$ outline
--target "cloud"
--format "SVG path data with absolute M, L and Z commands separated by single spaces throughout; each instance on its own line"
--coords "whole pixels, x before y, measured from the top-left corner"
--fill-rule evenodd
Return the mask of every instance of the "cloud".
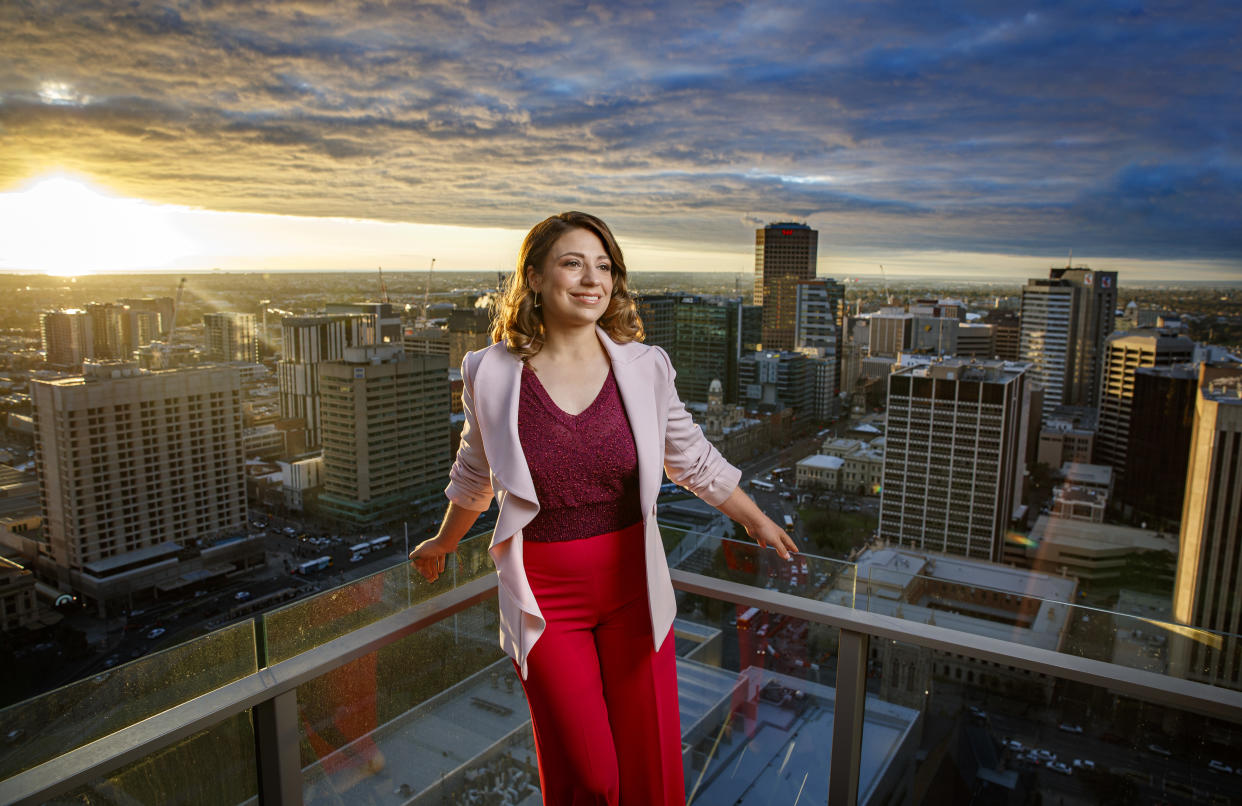
M 81 171 L 134 196 L 212 209 L 522 229 L 547 212 L 570 207 L 600 211 L 646 241 L 746 250 L 755 225 L 771 217 L 810 220 L 834 248 L 1037 252 L 1071 242 L 1084 252 L 1136 257 L 1239 258 L 1242 68 L 1228 33 L 1242 26 L 1242 12 L 1231 3 L 1143 7 L 1045 2 L 1032 8 L 978 3 L 814 3 L 538 4 L 503 2 L 118 3 L 20 0 L 0 6 L 8 63 L 0 68 L 0 189 L 50 167 Z

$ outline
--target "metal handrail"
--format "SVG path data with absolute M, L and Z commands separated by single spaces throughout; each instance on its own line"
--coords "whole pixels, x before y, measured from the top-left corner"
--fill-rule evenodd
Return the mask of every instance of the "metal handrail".
M 496 595 L 497 577 L 489 574 L 289 658 L 0 781 L 0 803 L 43 803 L 244 711 L 263 708 L 295 696 L 296 687 Z M 932 625 L 928 625 L 681 570 L 670 571 L 675 589 L 838 628 L 841 632 L 839 668 L 864 666 L 868 638 L 888 639 L 1117 690 L 1137 698 L 1242 723 L 1242 692 Z M 830 800 L 855 802 L 861 735 L 859 718 L 865 698 L 861 679 L 839 680 L 830 779 Z M 281 761 L 258 759 L 262 778 L 265 766 L 284 776 L 278 795 L 265 797 L 263 802 L 301 803 L 296 766 L 297 752 L 290 752 L 286 733 L 275 742 L 283 752 Z M 259 755 L 273 751 L 259 741 Z

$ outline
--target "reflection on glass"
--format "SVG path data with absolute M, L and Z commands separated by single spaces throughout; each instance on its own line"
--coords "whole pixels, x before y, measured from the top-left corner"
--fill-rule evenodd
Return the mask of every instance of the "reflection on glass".
M 0 711 L 0 721 L 5 733 L 21 739 L 0 744 L 0 778 L 6 778 L 256 671 L 253 623 L 246 621 L 101 673 Z
M 237 804 L 256 801 L 257 793 L 257 774 L 254 733 L 248 713 L 242 713 L 120 769 L 113 773 L 56 799 L 54 803 L 95 804 Z

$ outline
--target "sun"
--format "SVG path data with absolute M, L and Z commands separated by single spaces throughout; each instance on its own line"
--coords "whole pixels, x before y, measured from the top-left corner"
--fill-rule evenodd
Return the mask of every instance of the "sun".
M 101 272 L 117 272 L 165 267 L 193 252 L 194 244 L 173 224 L 170 208 L 136 199 L 117 197 L 83 180 L 60 172 L 39 177 L 17 192 L 0 193 L 0 268 L 41 272 L 62 276 L 77 276 Z

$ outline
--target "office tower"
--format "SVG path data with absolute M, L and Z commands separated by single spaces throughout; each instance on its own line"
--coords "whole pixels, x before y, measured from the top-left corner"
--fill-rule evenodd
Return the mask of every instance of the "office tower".
M 956 332 L 956 350 L 954 354 L 959 357 L 992 358 L 997 357 L 994 342 L 994 333 L 995 329 L 994 325 L 985 324 L 958 322 Z
M 377 344 L 390 343 L 400 344 L 402 336 L 402 323 L 399 313 L 395 311 L 392 304 L 384 302 L 359 302 L 355 303 L 328 303 L 325 307 L 324 314 L 329 315 L 365 315 L 373 318 L 375 334 L 372 341 Z
M 398 344 L 345 348 L 343 359 L 319 364 L 322 406 L 321 413 L 323 444 L 323 491 L 318 502 L 323 512 L 356 524 L 382 523 L 409 514 L 411 510 L 427 502 L 440 503 L 444 477 L 451 462 L 450 448 L 448 357 L 406 355 Z
M 759 350 L 762 342 L 762 319 L 763 315 L 762 306 L 744 303 L 741 307 L 741 350 L 743 354 Z
M 1053 268 L 1048 279 L 1031 279 L 1023 289 L 1022 297 L 1020 359 L 1032 364 L 1031 379 L 1045 390 L 1045 405 L 1098 405 L 1104 369 L 1105 341 L 1112 331 L 1117 297 L 1117 272 L 1095 272 L 1085 268 Z
M 1196 401 L 1198 397 L 1198 370 L 1190 364 L 1159 367 L 1141 367 L 1135 370 L 1133 397 L 1131 403 L 1125 469 L 1119 497 L 1122 504 L 1140 516 L 1177 524 L 1181 521 Z
M 676 331 L 675 308 L 682 295 L 664 294 L 642 294 L 637 296 L 636 303 L 639 316 L 643 324 L 646 344 L 659 346 L 671 353 L 675 347 Z
M 81 365 L 83 361 L 94 357 L 94 333 L 91 318 L 87 312 L 79 309 L 69 309 L 40 313 L 40 325 L 43 350 L 48 364 L 59 368 L 70 369 Z
M 1174 619 L 1183 624 L 1228 635 L 1220 644 L 1210 640 L 1180 640 L 1170 654 L 1174 669 L 1192 679 L 1236 689 L 1242 688 L 1242 643 L 1236 636 L 1242 632 L 1242 596 L 1238 596 L 1238 580 L 1242 578 L 1242 364 L 1201 366 L 1184 499 L 1173 607 Z
M 993 327 L 993 357 L 1002 360 L 1015 361 L 1019 360 L 1021 336 L 1021 322 L 1019 317 L 1016 313 L 1009 311 L 992 310 L 984 317 L 983 323 Z
M 154 330 L 146 341 L 140 344 L 135 342 L 129 347 L 130 351 L 156 339 L 166 339 L 173 324 L 173 318 L 175 310 L 175 300 L 171 297 L 162 297 L 158 298 L 127 298 L 118 300 L 118 304 L 128 308 L 132 311 L 154 314 L 154 319 L 147 319 L 148 326 L 153 326 Z
M 209 555 L 210 544 L 245 530 L 246 517 L 239 373 L 224 366 L 147 373 L 126 362 L 87 363 L 81 376 L 31 382 L 37 463 L 48 556 L 60 581 L 99 605 L 156 584 L 175 584 L 179 572 L 175 560 Z
M 786 409 L 792 410 L 795 420 L 807 420 L 815 417 L 815 363 L 807 356 L 794 352 L 764 351 L 746 354 L 739 363 L 739 399 L 750 410 L 765 413 L 778 413 Z
M 675 382 L 679 396 L 685 401 L 707 402 L 709 388 L 713 380 L 718 380 L 723 384 L 724 402 L 735 403 L 738 398 L 738 364 L 741 353 L 742 309 L 741 299 L 725 299 L 685 295 L 679 297 L 674 308 L 675 346 L 668 352 L 677 374 Z
M 901 368 L 889 376 L 887 422 L 879 533 L 882 538 L 896 545 L 997 561 L 1002 557 L 1004 533 L 1013 516 L 1022 477 L 1026 419 L 1023 406 L 1027 369 L 995 361 L 969 361 L 958 358 L 946 358 Z
M 1173 332 L 1149 328 L 1111 334 L 1106 343 L 1105 377 L 1099 407 L 1099 414 L 1094 463 L 1112 465 L 1116 476 L 1124 474 L 1136 370 L 1140 367 L 1168 366 L 1189 361 L 1194 350 L 1194 342 Z
M 203 315 L 204 331 L 205 353 L 208 360 L 226 361 L 241 361 L 255 363 L 259 362 L 259 343 L 256 326 L 256 315 L 248 313 L 218 312 Z
M 839 350 L 841 326 L 844 314 L 844 288 L 833 280 L 816 278 L 811 280 L 800 280 L 795 285 L 794 346 L 827 348 L 835 353 Z
M 816 278 L 818 232 L 803 223 L 774 223 L 756 231 L 754 302 L 763 306 L 762 346 L 765 351 L 789 350 L 795 346 L 794 331 L 796 288 L 797 281 Z
M 400 343 L 404 351 L 412 355 L 439 355 L 451 360 L 451 337 L 449 332 L 444 328 L 435 325 L 423 327 L 407 327 L 404 332 Z M 461 363 L 459 359 L 455 368 L 459 368 Z

